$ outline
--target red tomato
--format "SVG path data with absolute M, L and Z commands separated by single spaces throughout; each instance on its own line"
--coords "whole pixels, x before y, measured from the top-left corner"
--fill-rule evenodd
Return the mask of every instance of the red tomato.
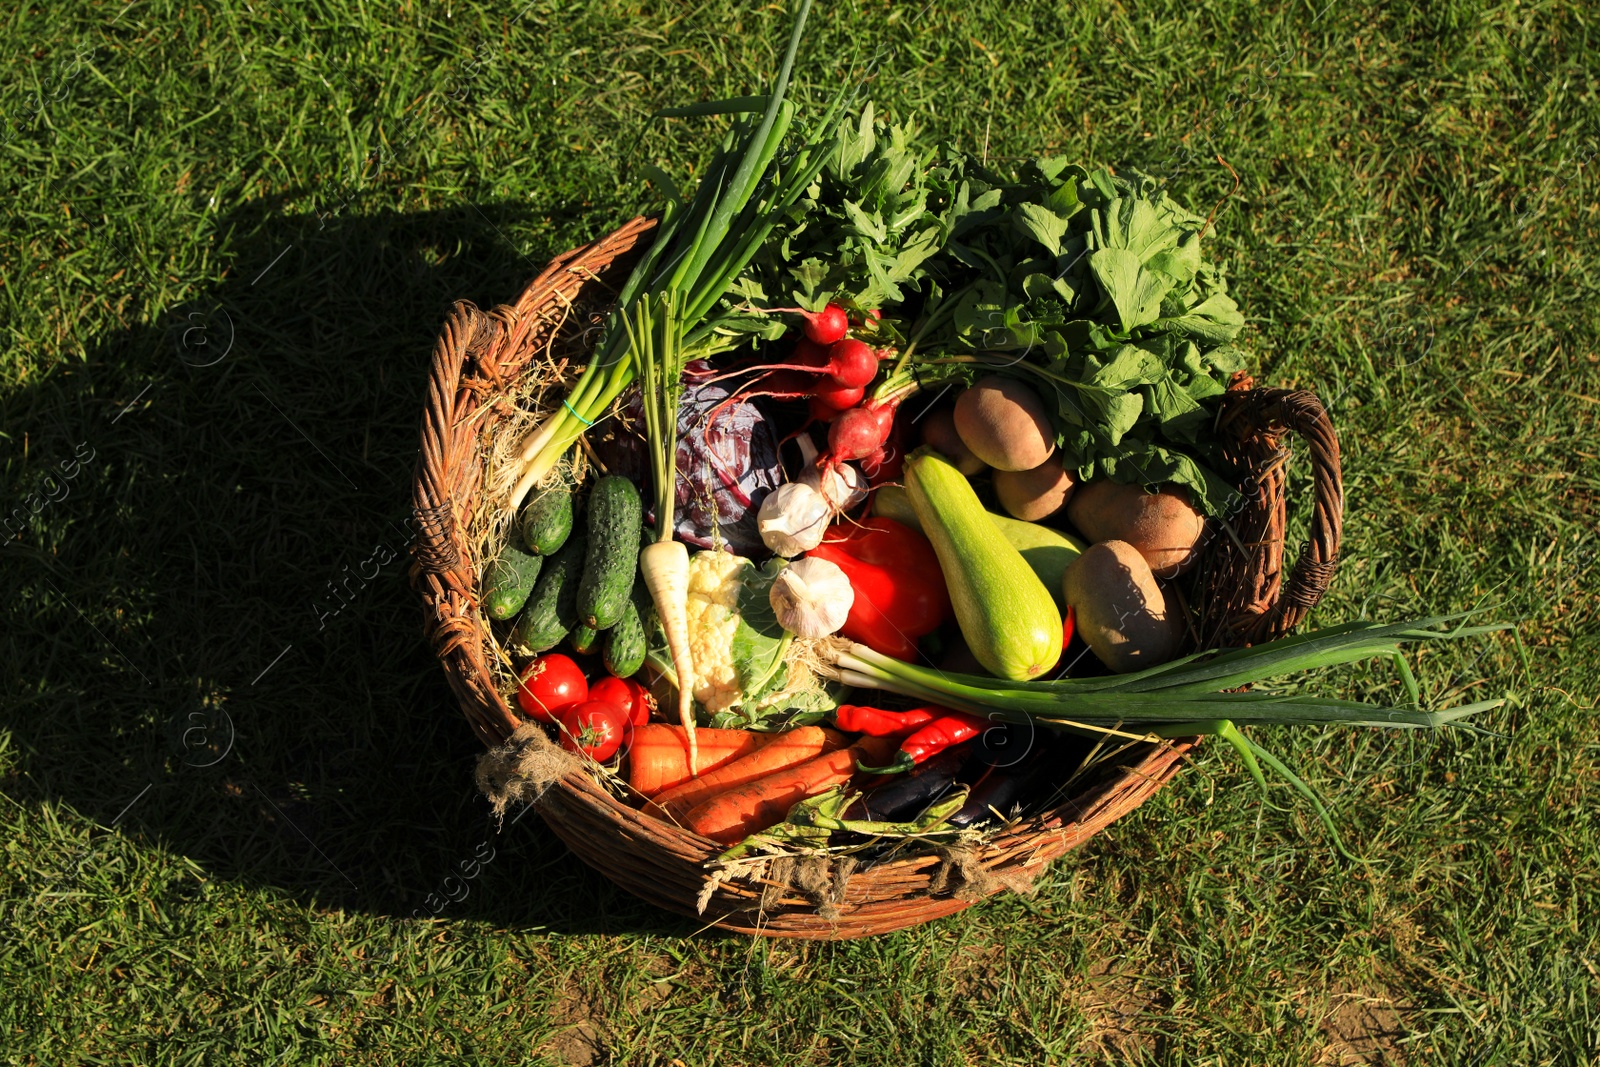
M 553 723 L 560 712 L 587 699 L 589 690 L 584 674 L 572 659 L 562 654 L 550 654 L 536 658 L 522 672 L 516 700 L 526 716 L 537 721 Z
M 600 762 L 610 759 L 617 751 L 632 728 L 625 713 L 615 705 L 604 701 L 590 700 L 567 708 L 557 716 L 561 729 L 561 745 L 570 751 L 581 752 Z
M 613 676 L 608 676 L 593 685 L 589 691 L 589 699 L 608 702 L 619 708 L 634 726 L 642 725 L 648 722 L 655 705 L 655 699 L 642 684 L 631 679 L 624 679 Z

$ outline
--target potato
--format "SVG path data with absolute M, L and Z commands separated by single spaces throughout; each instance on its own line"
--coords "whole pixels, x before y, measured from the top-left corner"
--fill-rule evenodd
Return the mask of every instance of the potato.
M 1041 520 L 1058 512 L 1072 497 L 1076 484 L 1072 473 L 1064 469 L 1059 456 L 1053 456 L 1039 466 L 1026 471 L 995 471 L 992 480 L 996 495 L 1005 511 L 1016 518 L 1031 522 Z
M 961 439 L 978 459 L 1001 471 L 1027 471 L 1037 467 L 1050 457 L 1055 449 L 1055 434 L 1042 400 L 1036 392 L 1022 382 L 1001 376 L 990 376 L 969 387 L 957 399 L 953 414 L 954 425 Z
M 1076 631 L 1100 660 L 1114 672 L 1125 673 L 1158 665 L 1175 657 L 1185 630 L 1177 603 L 1169 605 L 1142 554 L 1128 542 L 1109 540 L 1091 546 L 1068 568 L 1063 577 L 1064 599 L 1076 609 Z
M 985 469 L 986 464 L 969 450 L 956 431 L 953 413 L 947 408 L 937 408 L 926 413 L 919 422 L 921 433 L 921 443 L 948 459 L 962 474 L 970 477 Z
M 1073 525 L 1091 542 L 1115 540 L 1131 543 L 1144 557 L 1155 574 L 1169 579 L 1187 571 L 1198 561 L 1206 530 L 1205 516 L 1191 506 L 1184 491 L 1170 488 L 1157 493 L 1146 492 L 1142 486 L 1118 484 L 1104 478 L 1079 486 L 1068 504 L 1068 516 Z

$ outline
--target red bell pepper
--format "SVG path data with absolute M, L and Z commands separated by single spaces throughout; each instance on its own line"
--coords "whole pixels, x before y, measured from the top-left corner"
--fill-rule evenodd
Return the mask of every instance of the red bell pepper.
M 917 639 L 936 629 L 951 615 L 951 605 L 938 560 L 929 541 L 919 532 L 887 518 L 875 517 L 857 522 L 841 523 L 829 528 L 822 543 L 808 554 L 837 564 L 849 580 L 856 595 L 841 634 L 881 653 L 907 662 L 915 660 Z

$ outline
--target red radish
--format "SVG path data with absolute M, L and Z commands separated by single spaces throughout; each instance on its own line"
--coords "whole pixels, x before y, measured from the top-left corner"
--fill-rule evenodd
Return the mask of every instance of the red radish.
M 864 396 L 864 388 L 860 385 L 848 387 L 838 384 L 830 379 L 816 384 L 812 390 L 812 397 L 820 405 L 830 409 L 830 418 L 840 412 L 853 407 L 860 403 Z
M 783 312 L 797 314 L 806 321 L 802 331 L 807 338 L 825 347 L 845 337 L 849 324 L 848 314 L 842 306 L 830 303 L 819 312 L 814 313 L 799 307 L 771 307 L 759 310 L 769 313 Z
M 841 413 L 841 409 L 835 408 L 814 394 L 809 400 L 808 417 L 809 422 L 830 423 Z
M 853 339 L 843 339 L 828 348 L 827 373 L 842 386 L 864 386 L 870 383 L 877 373 L 877 353 L 864 342 Z
M 707 380 L 706 384 L 749 372 L 798 371 L 824 375 L 843 386 L 866 386 L 876 376 L 878 367 L 878 353 L 864 342 L 846 338 L 826 348 L 824 359 L 816 360 L 813 345 L 808 341 L 798 342 L 794 352 L 794 362 L 782 364 L 763 364 L 745 366 Z
M 849 325 L 845 309 L 838 305 L 830 303 L 822 311 L 815 314 L 800 312 L 806 320 L 804 331 L 806 338 L 820 345 L 830 345 L 844 338 Z
M 869 401 L 864 405 L 843 412 L 834 420 L 829 433 L 830 461 L 834 463 L 864 459 L 883 449 L 892 428 L 898 401 Z
M 883 443 L 871 454 L 862 458 L 860 465 L 862 472 L 866 475 L 871 486 L 899 480 L 902 472 L 906 453 L 903 444 L 903 421 L 895 420 Z
M 740 391 L 734 395 L 742 399 L 755 395 L 773 396 L 779 398 L 798 398 L 813 395 L 818 380 L 815 372 L 808 372 L 804 370 L 781 370 L 766 374 L 751 385 L 759 390 L 754 393 Z

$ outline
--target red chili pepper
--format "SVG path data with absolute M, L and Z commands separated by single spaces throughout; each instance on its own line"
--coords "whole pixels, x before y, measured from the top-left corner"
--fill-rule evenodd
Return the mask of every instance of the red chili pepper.
M 884 768 L 859 767 L 863 772 L 889 774 L 902 773 L 938 753 L 974 738 L 992 725 L 989 721 L 962 712 L 950 711 L 920 728 L 902 741 L 895 762 Z
M 937 706 L 928 706 L 902 711 L 891 711 L 865 706 L 841 705 L 834 711 L 834 720 L 839 729 L 846 732 L 878 737 L 889 737 L 901 734 L 907 734 L 945 715 L 951 714 L 950 710 Z
M 927 539 L 917 531 L 887 518 L 877 517 L 831 527 L 820 545 L 807 554 L 836 563 L 850 580 L 855 597 L 841 634 L 886 655 L 909 662 L 915 660 L 917 639 L 937 628 L 952 613 L 949 598 L 937 557 Z
M 1064 617 L 1062 646 L 1063 652 L 1071 641 L 1075 631 L 1075 605 L 1068 605 Z

